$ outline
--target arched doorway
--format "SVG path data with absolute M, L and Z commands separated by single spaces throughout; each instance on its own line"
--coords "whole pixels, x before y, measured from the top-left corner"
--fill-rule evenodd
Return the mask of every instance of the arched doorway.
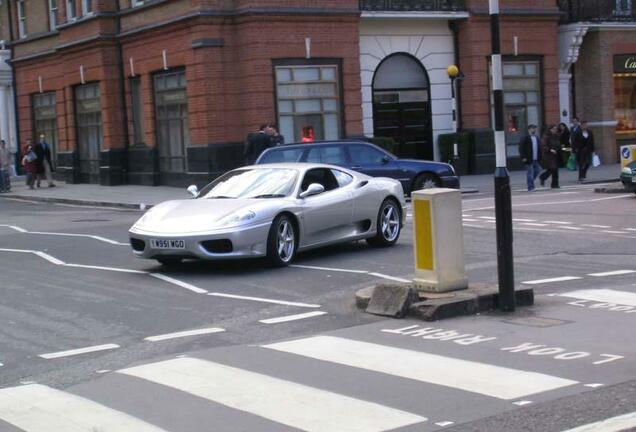
M 414 57 L 409 54 L 399 53 L 388 56 L 382 61 L 376 70 L 373 81 L 373 106 L 374 136 L 379 137 L 392 137 L 398 144 L 396 152 L 400 157 L 415 157 L 433 160 L 434 156 L 432 133 L 432 120 L 428 74 L 422 64 Z

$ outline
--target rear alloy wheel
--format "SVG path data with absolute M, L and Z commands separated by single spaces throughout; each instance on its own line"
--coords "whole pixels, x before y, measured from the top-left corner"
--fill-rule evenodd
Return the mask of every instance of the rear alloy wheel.
M 292 262 L 295 256 L 297 245 L 295 227 L 290 217 L 286 215 L 279 215 L 274 220 L 269 231 L 267 243 L 267 258 L 272 265 L 280 267 L 287 266 Z
M 440 183 L 438 177 L 431 173 L 423 173 L 418 175 L 414 181 L 412 191 L 416 191 L 424 189 L 430 189 L 440 187 Z
M 398 241 L 401 231 L 401 213 L 399 205 L 394 199 L 389 198 L 384 200 L 378 212 L 377 225 L 377 234 L 373 237 L 366 240 L 370 245 L 378 247 L 386 247 L 394 245 Z
M 162 265 L 168 267 L 173 267 L 178 265 L 182 263 L 182 258 L 174 257 L 157 257 L 156 260 Z

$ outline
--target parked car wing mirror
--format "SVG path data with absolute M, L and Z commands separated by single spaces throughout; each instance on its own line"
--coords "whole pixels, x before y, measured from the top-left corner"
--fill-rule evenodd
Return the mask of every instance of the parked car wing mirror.
M 317 183 L 313 183 L 311 184 L 310 184 L 306 191 L 302 192 L 299 196 L 300 198 L 304 198 L 322 193 L 325 189 L 323 185 Z
M 194 198 L 197 198 L 199 194 L 199 191 L 196 185 L 191 185 L 187 187 L 187 192 L 191 194 Z
M 389 163 L 391 159 L 390 160 L 389 156 L 385 155 L 382 159 L 382 163 L 385 164 Z

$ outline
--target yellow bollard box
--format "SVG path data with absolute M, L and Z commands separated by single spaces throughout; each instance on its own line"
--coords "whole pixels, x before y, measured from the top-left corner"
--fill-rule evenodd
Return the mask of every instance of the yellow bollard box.
M 411 196 L 413 209 L 415 272 L 414 287 L 421 291 L 436 292 L 444 292 L 468 288 L 468 283 L 465 273 L 461 197 L 460 191 L 455 189 L 436 188 L 413 192 Z
M 626 167 L 630 163 L 636 160 L 636 145 L 625 145 L 620 147 L 621 165 L 621 169 Z

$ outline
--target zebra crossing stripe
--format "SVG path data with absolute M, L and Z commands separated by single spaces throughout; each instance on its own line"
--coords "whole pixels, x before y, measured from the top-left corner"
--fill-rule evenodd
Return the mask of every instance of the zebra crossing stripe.
M 558 294 L 562 297 L 575 298 L 581 300 L 598 301 L 596 302 L 617 304 L 631 306 L 636 306 L 636 293 L 609 289 L 585 289 L 583 290 L 579 290 Z
M 266 345 L 265 348 L 349 366 L 458 389 L 502 399 L 509 400 L 576 384 L 579 382 L 553 376 L 470 361 L 370 343 L 328 336 L 317 336 L 304 339 Z
M 32 384 L 4 389 L 0 390 L 0 419 L 17 427 L 26 432 L 41 432 L 54 431 L 77 432 L 114 431 L 155 432 L 166 432 L 166 431 L 129 415 L 75 395 L 37 384 Z
M 400 410 L 276 378 L 208 361 L 191 358 L 179 358 L 120 370 L 118 373 L 136 377 L 176 389 L 239 410 L 305 431 L 314 432 L 334 431 L 349 432 L 377 432 L 389 430 L 426 421 L 426 418 Z

